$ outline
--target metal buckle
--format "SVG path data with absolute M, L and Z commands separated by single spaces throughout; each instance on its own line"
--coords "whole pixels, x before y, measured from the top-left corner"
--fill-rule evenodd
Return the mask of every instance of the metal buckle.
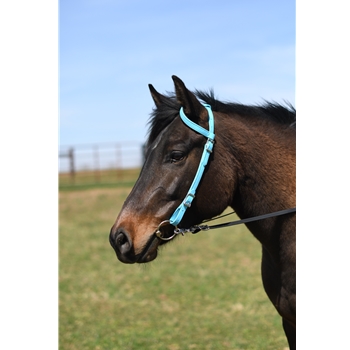
M 188 204 L 189 197 L 191 197 L 193 198 L 192 201 L 195 197 L 195 195 L 191 193 L 188 193 L 184 201 L 183 202 L 184 205 L 188 208 L 192 207 L 191 206 L 191 202 L 189 203 Z

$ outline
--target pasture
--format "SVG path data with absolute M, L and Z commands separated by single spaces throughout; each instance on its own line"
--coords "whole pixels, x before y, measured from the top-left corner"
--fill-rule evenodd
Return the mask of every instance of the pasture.
M 282 350 L 288 347 L 282 327 L 280 318 L 263 290 L 260 273 L 261 249 L 260 244 L 243 225 L 181 237 L 162 248 L 156 261 L 143 265 L 125 265 L 118 261 L 108 239 L 110 229 L 131 187 L 99 187 L 76 190 L 72 187 L 59 192 L 59 349 L 66 350 L 122 350 L 245 349 L 265 349 Z

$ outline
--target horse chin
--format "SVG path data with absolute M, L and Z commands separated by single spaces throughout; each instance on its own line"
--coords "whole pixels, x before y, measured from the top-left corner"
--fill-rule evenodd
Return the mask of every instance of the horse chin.
M 172 239 L 168 241 L 160 240 L 154 235 L 152 236 L 151 236 L 147 243 L 144 247 L 142 252 L 141 253 L 137 255 L 137 263 L 147 263 L 152 261 L 155 260 L 158 254 L 158 247 L 167 243 L 171 241 Z M 169 233 L 165 233 L 165 237 L 170 237 L 172 231 L 167 232 Z
M 141 253 L 139 253 L 136 257 L 136 262 L 139 263 L 147 263 L 152 261 L 157 258 L 158 252 L 158 247 L 160 242 L 159 241 L 155 235 L 152 235 L 146 245 L 144 247 Z
M 138 258 L 137 263 L 141 264 L 143 263 L 147 263 L 152 261 L 155 260 L 158 254 L 157 250 L 156 250 L 152 252 L 147 251 L 144 255 L 143 255 Z
M 151 245 L 146 245 L 143 249 L 141 253 L 134 255 L 135 254 L 125 255 L 120 254 L 117 252 L 116 254 L 119 261 L 126 264 L 145 263 L 150 262 L 156 258 L 158 253 L 157 250 L 158 249 L 156 244 L 152 240 Z

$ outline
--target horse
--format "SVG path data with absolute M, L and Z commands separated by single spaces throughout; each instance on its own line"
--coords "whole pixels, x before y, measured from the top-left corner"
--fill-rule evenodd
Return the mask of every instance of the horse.
M 162 95 L 149 83 L 149 89 L 155 105 L 149 121 L 148 139 L 145 148 L 145 160 L 138 179 L 126 200 L 110 232 L 109 239 L 118 259 L 124 263 L 148 263 L 156 258 L 159 247 L 173 240 L 179 232 L 221 214 L 227 207 L 231 207 L 241 219 L 258 217 L 258 220 L 247 221 L 245 225 L 262 245 L 261 277 L 266 294 L 282 318 L 282 325 L 291 350 L 296 348 L 296 212 L 292 212 L 259 220 L 259 216 L 295 207 L 296 201 L 296 110 L 289 102 L 284 105 L 265 101 L 258 105 L 247 105 L 216 100 L 212 89 L 208 92 L 188 90 L 181 78 L 172 76 L 176 93 Z

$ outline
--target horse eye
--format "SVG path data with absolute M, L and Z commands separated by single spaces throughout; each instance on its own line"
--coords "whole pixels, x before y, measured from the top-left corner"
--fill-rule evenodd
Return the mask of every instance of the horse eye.
M 173 151 L 171 154 L 171 163 L 174 163 L 180 161 L 184 159 L 184 153 L 179 151 Z

